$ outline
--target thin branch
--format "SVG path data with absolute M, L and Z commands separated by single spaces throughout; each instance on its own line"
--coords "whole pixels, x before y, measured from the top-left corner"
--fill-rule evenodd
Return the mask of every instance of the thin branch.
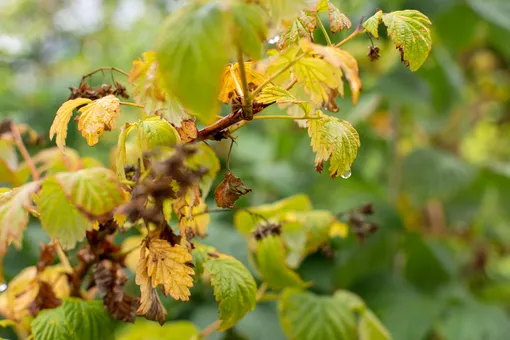
M 275 115 L 263 115 L 261 116 L 257 116 L 252 119 L 255 120 L 261 120 L 278 119 L 297 120 L 307 120 L 320 119 L 323 117 L 313 116 L 307 116 L 297 117 L 293 116 Z
M 216 331 L 220 326 L 222 322 L 221 320 L 216 320 L 203 330 L 200 332 L 200 336 L 204 338 Z
M 359 35 L 363 34 L 367 31 L 363 28 L 362 24 L 364 17 L 362 17 L 360 21 L 360 23 L 357 27 L 356 30 L 344 39 L 338 43 L 333 46 L 338 47 L 339 47 L 345 44 Z
M 243 108 L 243 118 L 250 121 L 253 117 L 252 98 L 250 94 L 248 84 L 245 66 L 242 50 L 238 47 L 238 53 L 237 58 L 240 72 L 243 94 L 242 98 Z
M 320 18 L 318 12 L 316 15 L 316 20 L 326 40 L 328 46 L 331 46 L 332 44 L 331 40 Z
M 31 157 L 24 144 L 19 131 L 17 127 L 14 122 L 11 122 L 10 129 L 15 142 L 21 154 L 28 166 L 30 170 L 32 177 L 33 181 L 35 181 L 39 180 L 39 174 L 34 163 L 34 162 Z
M 135 104 L 137 103 L 126 102 L 122 102 L 121 100 L 120 104 L 122 105 L 135 107 L 140 108 L 144 108 L 144 106 L 143 105 Z
M 100 72 L 106 70 L 115 71 L 122 74 L 126 76 L 128 76 L 130 75 L 126 72 L 122 70 L 115 67 L 102 67 L 95 70 L 94 70 L 87 74 L 82 77 L 82 79 L 84 79 L 93 75 L 98 72 Z
M 266 282 L 263 282 L 259 287 L 256 294 L 256 301 L 260 301 L 264 295 L 266 291 L 268 288 L 268 286 Z
M 228 153 L 226 161 L 226 167 L 229 172 L 230 170 L 230 166 L 229 168 L 230 162 L 230 158 L 234 142 L 235 142 L 234 138 L 231 138 L 231 142 Z
M 73 269 L 71 265 L 69 260 L 63 250 L 59 242 L 55 240 L 54 242 L 57 255 L 60 261 L 60 262 L 64 268 L 66 273 L 72 273 L 73 271 Z

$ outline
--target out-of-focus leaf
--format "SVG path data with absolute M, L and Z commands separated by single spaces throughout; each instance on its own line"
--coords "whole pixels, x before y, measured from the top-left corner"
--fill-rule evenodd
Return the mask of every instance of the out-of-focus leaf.
M 56 143 L 59 148 L 64 152 L 65 142 L 67 135 L 68 124 L 73 112 L 73 110 L 80 106 L 85 104 L 89 104 L 92 100 L 85 98 L 76 98 L 78 99 L 73 99 L 66 102 L 57 110 L 56 116 L 50 129 L 50 133 L 49 136 L 51 141 L 56 134 Z
M 196 152 L 190 157 L 186 161 L 186 165 L 191 168 L 197 170 L 200 168 L 205 169 L 207 172 L 202 178 L 199 184 L 202 199 L 206 198 L 217 175 L 220 169 L 220 162 L 216 154 L 212 148 L 208 145 L 204 144 L 199 144 L 196 148 Z
M 162 326 L 158 325 L 153 322 L 137 319 L 135 324 L 124 327 L 115 338 L 118 340 L 147 340 L 149 335 L 151 340 L 189 340 L 198 339 L 199 333 L 199 329 L 192 323 L 188 321 L 179 321 L 169 322 Z
M 346 291 L 338 291 L 332 296 L 320 296 L 304 291 L 296 289 L 285 289 L 279 305 L 280 319 L 286 334 L 291 339 L 299 340 L 326 339 L 361 339 L 365 340 L 374 339 L 380 339 L 387 340 L 391 339 L 389 333 L 371 311 L 366 308 L 363 302 L 358 296 Z
M 310 199 L 305 195 L 295 195 L 273 203 L 249 208 L 249 212 L 240 210 L 234 215 L 234 223 L 238 231 L 245 235 L 250 233 L 255 226 L 260 222 L 256 215 L 260 215 L 267 219 L 280 216 L 287 211 L 307 211 L 312 209 Z M 248 213 L 250 212 L 255 213 L 255 215 Z
M 233 2 L 231 9 L 235 30 L 235 39 L 236 43 L 245 54 L 251 58 L 257 60 L 261 58 L 262 54 L 262 43 L 265 39 L 267 34 L 267 26 L 268 18 L 266 13 L 260 6 L 255 3 Z
M 414 202 L 422 202 L 434 198 L 443 199 L 449 197 L 466 185 L 474 178 L 475 172 L 469 165 L 449 154 L 443 151 L 435 149 L 416 149 L 404 159 L 403 168 L 403 187 L 407 194 L 412 198 Z
M 109 95 L 89 103 L 79 109 L 80 114 L 78 122 L 78 130 L 81 131 L 82 135 L 87 141 L 88 145 L 92 146 L 98 143 L 99 138 L 105 130 L 110 132 L 115 126 L 115 121 L 120 112 L 120 100 L 116 97 L 112 95 Z
M 488 0 L 483 2 L 475 0 L 467 0 L 468 4 L 481 16 L 486 19 L 504 28 L 508 31 L 510 31 L 510 23 L 508 19 L 510 16 L 510 3 L 505 0 Z
M 241 75 L 238 62 L 236 63 L 227 65 L 224 69 L 221 80 L 221 89 L 217 99 L 227 104 L 234 96 L 244 96 L 242 86 Z M 252 87 L 256 87 L 262 83 L 267 79 L 267 76 L 257 71 L 253 67 L 253 62 L 247 61 L 244 62 L 247 81 L 248 85 Z
M 71 298 L 65 299 L 62 305 L 54 309 L 43 310 L 32 322 L 32 331 L 36 340 L 65 340 L 72 339 L 83 340 L 106 339 L 104 340 L 114 339 L 114 324 L 113 320 L 106 311 L 101 301 L 86 301 L 81 299 Z
M 213 120 L 219 109 L 219 102 L 217 98 L 220 88 L 220 81 L 221 73 L 233 52 L 233 47 L 228 38 L 230 27 L 228 16 L 221 2 L 212 1 L 204 3 L 194 3 L 170 14 L 160 30 L 156 55 L 163 77 L 166 90 L 173 95 L 188 109 L 195 113 L 200 121 L 208 124 Z
M 290 269 L 285 262 L 286 256 L 283 242 L 280 237 L 274 236 L 267 236 L 257 242 L 257 245 L 255 255 L 257 264 L 257 268 L 261 276 L 263 281 L 267 283 L 270 288 L 277 289 L 282 289 L 288 287 L 306 287 L 307 283 L 302 280 L 299 275 Z
M 5 192 L 0 192 L 0 256 L 4 255 L 7 251 L 8 246 L 12 243 L 18 248 L 21 248 L 22 234 L 26 227 L 29 220 L 28 209 L 31 205 L 32 201 L 32 197 L 39 188 L 40 184 L 39 182 L 32 182 Z
M 203 265 L 206 272 L 212 274 L 211 283 L 214 287 L 214 293 L 219 304 L 219 310 L 220 314 L 219 319 L 223 321 L 218 331 L 226 330 L 232 327 L 248 312 L 255 308 L 257 287 L 255 281 L 249 271 L 245 268 L 243 264 L 234 258 L 226 256 L 221 256 L 218 258 L 213 258 L 209 260 Z
M 347 121 L 341 120 L 335 117 L 325 115 L 321 112 L 317 110 L 317 116 L 321 119 L 313 119 L 308 121 L 308 133 L 311 138 L 311 145 L 313 150 L 316 154 L 315 163 L 315 169 L 321 173 L 325 162 L 331 158 L 330 162 L 329 171 L 332 178 L 339 176 L 339 175 L 349 177 L 352 165 L 357 154 L 360 143 L 359 136 L 356 130 Z
M 280 22 L 281 20 L 285 20 L 294 19 L 305 6 L 305 0 L 263 0 L 263 3 L 268 4 L 271 16 L 274 22 Z

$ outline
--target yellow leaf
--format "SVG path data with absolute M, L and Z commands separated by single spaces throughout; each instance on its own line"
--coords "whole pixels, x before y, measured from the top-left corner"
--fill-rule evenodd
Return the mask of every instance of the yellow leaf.
M 121 250 L 123 253 L 127 253 L 126 257 L 124 262 L 129 269 L 134 273 L 136 273 L 137 269 L 138 262 L 140 257 L 140 250 L 141 244 L 145 236 L 141 235 L 137 235 L 135 236 L 131 236 L 124 239 L 121 245 Z
M 129 74 L 129 83 L 133 85 L 133 97 L 136 103 L 144 106 L 144 108 L 147 113 L 151 113 L 165 107 L 166 106 L 167 94 L 162 88 L 161 79 L 158 73 L 158 66 L 154 51 L 149 51 L 142 53 L 142 59 L 139 58 L 133 61 L 133 66 Z
M 325 61 L 326 61 L 336 68 L 341 68 L 350 86 L 352 95 L 352 102 L 354 105 L 357 103 L 360 92 L 362 88 L 362 84 L 359 75 L 359 70 L 357 61 L 350 53 L 340 48 L 329 46 L 325 46 L 314 44 L 306 40 L 301 40 L 300 45 L 305 52 L 319 55 L 323 57 Z M 343 88 L 338 88 L 339 92 L 343 95 Z
M 330 226 L 329 233 L 329 237 L 332 238 L 337 236 L 341 238 L 345 238 L 347 236 L 348 232 L 348 226 L 344 223 L 338 221 L 334 221 Z
M 109 131 L 115 127 L 115 120 L 118 116 L 120 112 L 120 100 L 113 95 L 109 95 L 92 102 L 85 106 L 79 109 L 80 115 L 78 123 L 78 130 L 80 131 L 87 141 L 88 145 L 92 146 L 98 143 L 99 136 L 103 134 L 104 130 Z
M 238 63 L 234 63 L 226 66 L 223 72 L 221 80 L 221 90 L 217 98 L 222 102 L 227 103 L 234 97 L 239 96 L 243 96 L 242 84 L 241 79 L 240 71 Z M 254 70 L 252 62 L 244 62 L 245 67 L 247 82 L 250 88 L 255 88 L 268 78 L 264 75 Z
M 137 315 L 145 316 L 147 319 L 157 321 L 162 325 L 164 324 L 166 318 L 167 312 L 160 299 L 155 288 L 151 286 L 151 281 L 147 273 L 147 261 L 142 259 L 145 253 L 145 249 L 143 249 L 140 254 L 140 259 L 136 274 L 136 282 L 140 287 L 141 294 L 140 305 L 136 311 Z
M 65 145 L 65 141 L 67 134 L 67 130 L 69 121 L 72 115 L 74 109 L 81 105 L 90 103 L 92 100 L 85 98 L 77 98 L 70 100 L 66 101 L 58 110 L 55 118 L 50 129 L 50 139 L 51 141 L 56 134 L 56 143 L 59 148 L 64 152 Z
M 292 71 L 298 81 L 302 83 L 306 91 L 309 95 L 312 101 L 316 106 L 320 106 L 323 102 L 327 102 L 329 98 L 329 89 L 336 89 L 340 87 L 341 83 L 341 72 L 340 70 L 324 60 L 311 57 L 304 57 L 293 65 Z
M 189 288 L 193 286 L 193 280 L 194 270 L 186 264 L 192 261 L 192 257 L 185 247 L 177 244 L 173 246 L 166 240 L 155 239 L 143 242 L 140 254 L 139 267 L 145 270 L 153 289 L 162 284 L 164 295 L 171 295 L 173 299 L 186 301 L 189 300 L 190 293 Z M 137 278 L 139 271 L 137 269 Z
M 188 227 L 193 233 L 202 237 L 206 237 L 207 228 L 210 221 L 210 215 L 203 212 L 207 211 L 207 206 L 200 194 L 198 187 L 196 186 L 189 190 L 187 194 L 176 199 L 173 204 L 177 216 L 179 220 L 181 235 L 186 235 Z

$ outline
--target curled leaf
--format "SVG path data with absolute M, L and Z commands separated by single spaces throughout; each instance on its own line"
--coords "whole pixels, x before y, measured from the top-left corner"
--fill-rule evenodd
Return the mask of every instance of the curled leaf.
M 110 132 L 115 126 L 115 120 L 118 116 L 120 111 L 120 103 L 119 99 L 112 95 L 107 96 L 96 100 L 79 109 L 80 114 L 78 121 L 78 130 L 80 131 L 87 141 L 88 145 L 92 146 L 98 143 L 99 136 L 101 136 L 105 130 Z
M 218 186 L 215 191 L 214 195 L 217 206 L 223 208 L 234 208 L 236 202 L 241 196 L 245 195 L 251 191 L 251 189 L 246 187 L 240 178 L 239 178 L 233 173 L 229 169 L 224 175 L 224 179 Z
M 51 141 L 55 135 L 56 137 L 56 143 L 60 150 L 64 151 L 65 146 L 65 142 L 67 135 L 68 124 L 71 117 L 74 109 L 82 105 L 87 104 L 91 102 L 91 100 L 86 98 L 77 98 L 70 100 L 66 101 L 58 110 L 55 118 L 50 128 L 50 132 L 49 136 Z

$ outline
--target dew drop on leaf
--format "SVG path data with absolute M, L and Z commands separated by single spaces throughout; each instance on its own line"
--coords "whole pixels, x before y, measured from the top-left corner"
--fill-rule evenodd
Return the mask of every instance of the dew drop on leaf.
M 268 42 L 270 44 L 275 44 L 280 40 L 280 36 L 279 35 L 275 35 L 275 36 L 269 39 Z
M 343 179 L 347 179 L 351 177 L 351 173 L 352 174 L 350 169 L 341 174 L 341 176 Z
M 9 286 L 5 283 L 1 283 L 0 286 L 0 293 L 6 291 L 8 287 Z

